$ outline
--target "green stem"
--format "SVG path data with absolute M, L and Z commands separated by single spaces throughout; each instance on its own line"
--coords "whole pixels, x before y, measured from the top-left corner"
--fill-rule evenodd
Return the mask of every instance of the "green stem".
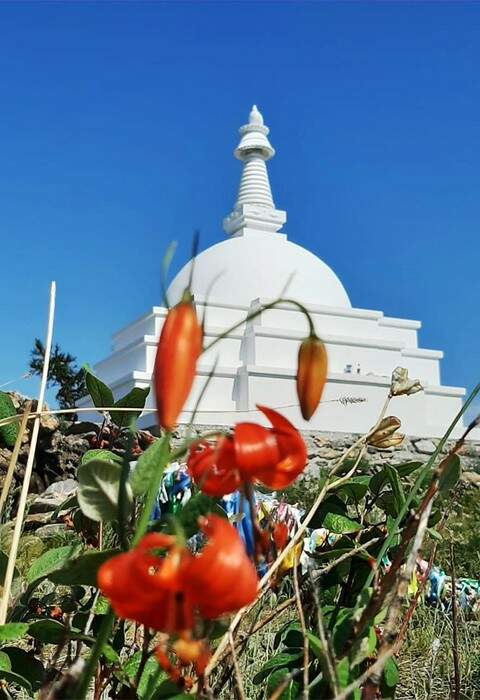
M 207 345 L 205 347 L 202 352 L 204 353 L 221 340 L 225 338 L 232 332 L 246 323 L 252 320 L 258 316 L 264 311 L 274 308 L 281 304 L 289 304 L 296 307 L 306 316 L 309 327 L 309 335 L 316 336 L 315 328 L 310 313 L 303 304 L 295 300 L 286 298 L 280 298 L 270 303 L 263 305 L 254 311 L 250 313 L 243 319 L 235 324 L 219 335 Z
M 149 524 L 151 515 L 158 493 L 164 470 L 167 464 L 171 461 L 171 457 L 169 447 L 171 432 L 166 432 L 162 439 L 162 448 L 160 452 L 158 467 L 153 472 L 147 492 L 142 512 L 136 528 L 133 540 L 133 547 L 137 544 L 146 532 Z
M 120 541 L 123 550 L 129 550 L 129 545 L 127 527 L 127 494 L 126 489 L 130 471 L 130 462 L 134 437 L 133 426 L 130 424 L 127 442 L 123 459 L 119 482 L 118 505 L 118 525 Z
M 91 679 L 95 672 L 104 645 L 107 641 L 110 635 L 115 619 L 115 615 L 112 609 L 109 609 L 103 620 L 94 645 L 87 660 L 79 681 L 78 685 L 68 691 L 65 700 L 82 700 L 86 697 L 89 687 Z

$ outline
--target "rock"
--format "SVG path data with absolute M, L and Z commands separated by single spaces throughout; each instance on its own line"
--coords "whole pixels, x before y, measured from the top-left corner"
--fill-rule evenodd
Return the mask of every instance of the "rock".
M 49 522 L 51 517 L 51 512 L 40 512 L 32 513 L 31 510 L 27 516 L 26 515 L 24 521 L 26 530 L 30 530 L 38 528 L 37 527 Z
M 480 474 L 479 474 L 475 472 L 468 471 L 464 471 L 461 477 L 462 481 L 480 488 Z
M 64 537 L 67 530 L 66 524 L 60 523 L 51 523 L 38 528 L 35 532 L 35 535 L 39 537 L 43 540 L 50 538 L 57 537 L 61 536 Z
M 342 453 L 342 451 L 334 448 L 324 446 L 326 447 L 319 447 L 313 455 L 315 457 L 319 457 L 323 459 L 330 460 L 338 458 Z
M 40 432 L 47 433 L 53 433 L 58 430 L 60 423 L 57 417 L 53 415 L 43 415 L 40 419 Z
M 7 448 L 0 448 L 0 470 L 2 470 L 7 471 L 11 456 L 11 451 Z
M 78 483 L 75 479 L 68 478 L 63 481 L 53 483 L 39 496 L 35 498 L 30 507 L 30 513 L 34 514 L 43 513 L 49 513 L 61 505 L 68 497 L 76 492 Z
M 416 451 L 422 454 L 432 454 L 436 451 L 436 446 L 432 440 L 423 439 L 413 441 L 413 444 Z
M 88 421 L 78 421 L 69 426 L 65 433 L 67 435 L 79 435 L 96 434 L 98 429 L 98 425 L 92 422 Z

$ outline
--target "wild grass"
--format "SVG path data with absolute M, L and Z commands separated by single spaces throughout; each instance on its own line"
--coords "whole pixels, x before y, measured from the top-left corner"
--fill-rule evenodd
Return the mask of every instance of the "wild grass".
M 430 608 L 420 603 L 414 615 L 398 660 L 400 681 L 397 687 L 396 700 L 446 700 L 451 697 L 451 685 L 453 669 L 452 656 L 452 625 L 450 615 L 437 608 Z M 458 629 L 459 642 L 458 647 L 462 685 L 461 683 L 462 700 L 480 700 L 480 622 L 476 620 L 468 620 L 460 611 Z

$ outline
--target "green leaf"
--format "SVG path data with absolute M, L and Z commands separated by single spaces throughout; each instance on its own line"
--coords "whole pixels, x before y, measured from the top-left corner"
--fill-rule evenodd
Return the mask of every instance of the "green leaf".
M 14 641 L 21 638 L 26 635 L 29 627 L 28 623 L 18 622 L 10 622 L 0 626 L 0 642 L 7 642 Z
M 70 586 L 79 585 L 97 586 L 97 573 L 99 568 L 103 563 L 119 553 L 119 550 L 112 549 L 100 551 L 90 551 L 69 560 L 63 568 L 57 570 L 47 577 L 52 581 L 57 584 Z
M 154 471 L 161 469 L 162 454 L 166 446 L 164 442 L 168 439 L 164 437 L 153 442 L 140 456 L 133 471 L 130 476 L 130 484 L 134 495 L 138 497 L 145 493 L 151 481 L 152 475 Z
M 386 514 L 391 516 L 395 519 L 398 514 L 396 502 L 393 492 L 388 492 L 383 494 L 377 499 L 376 504 L 379 508 L 383 510 Z
M 346 506 L 343 500 L 334 494 L 329 496 L 321 503 L 313 516 L 309 526 L 313 529 L 323 527 L 325 517 L 330 513 L 334 513 L 344 515 L 346 512 Z
M 94 406 L 102 408 L 111 408 L 114 404 L 114 399 L 112 391 L 107 385 L 94 375 L 89 366 L 85 364 L 83 367 L 85 374 L 85 378 L 87 389 L 92 399 Z
M 198 522 L 198 518 L 206 515 L 210 513 L 214 513 L 225 518 L 227 517 L 225 511 L 216 504 L 216 499 L 202 493 L 198 492 L 189 500 L 178 514 L 178 518 L 187 538 L 192 536 L 199 530 Z
M 9 657 L 4 651 L 0 651 L 0 670 L 5 670 L 10 671 L 11 669 L 11 662 Z
M 394 497 L 396 506 L 398 513 L 402 509 L 405 502 L 405 496 L 402 484 L 400 480 L 399 473 L 394 468 L 389 465 L 386 465 L 385 468 L 388 480 L 390 483 Z
M 11 666 L 11 670 L 27 679 L 30 683 L 34 692 L 42 686 L 45 679 L 46 672 L 42 663 L 35 656 L 33 650 L 28 652 L 21 648 L 12 646 L 3 648 L 3 652 L 8 655 Z
M 14 447 L 18 434 L 19 424 L 17 420 L 4 425 L 0 426 L 0 445 L 4 445 L 8 447 Z M 16 415 L 16 410 L 10 395 L 0 390 L 0 420 L 3 419 L 12 417 Z
M 334 533 L 346 534 L 356 532 L 360 530 L 361 526 L 358 522 L 354 521 L 343 515 L 334 513 L 327 513 L 323 521 L 323 527 Z
M 393 467 L 398 473 L 400 477 L 405 477 L 411 474 L 423 466 L 424 462 L 415 461 L 411 462 L 407 462 L 402 464 L 397 465 L 393 465 Z
M 63 501 L 52 513 L 50 520 L 54 523 L 56 521 L 60 512 L 71 509 L 78 506 L 78 502 L 76 493 L 70 496 Z
M 1 551 L 0 552 L 0 581 L 2 582 L 4 581 L 8 563 L 8 555 Z M 15 566 L 14 571 L 14 579 L 18 577 L 19 573 L 18 569 Z
M 102 648 L 102 653 L 107 663 L 112 664 L 120 664 L 120 658 L 118 654 L 111 645 L 105 643 Z
M 349 660 L 347 656 L 346 656 L 340 660 L 337 665 L 336 670 L 337 679 L 340 687 L 340 689 L 346 688 L 348 686 L 350 678 L 350 667 Z
M 14 684 L 24 688 L 29 694 L 33 693 L 32 687 L 28 680 L 23 676 L 13 672 L 4 669 L 0 669 L 0 679 L 4 680 L 9 684 Z
M 94 611 L 95 615 L 104 615 L 108 613 L 110 607 L 108 599 L 100 595 L 95 604 Z
M 457 483 L 460 477 L 461 471 L 461 464 L 458 455 L 454 454 L 446 458 L 448 462 L 439 480 L 439 491 L 444 494 L 453 488 Z
M 335 620 L 332 633 L 332 640 L 335 652 L 338 654 L 342 652 L 346 642 L 350 634 L 352 627 L 352 623 L 353 609 L 349 608 L 341 608 Z
M 128 412 L 111 410 L 110 415 L 114 423 L 120 428 L 128 427 L 130 425 L 135 422 L 142 412 L 145 406 L 146 400 L 150 390 L 150 386 L 143 389 L 135 387 L 129 393 L 114 404 L 115 408 L 127 408 L 140 409 L 137 411 Z
M 79 483 L 77 496 L 81 510 L 90 519 L 99 522 L 116 520 L 118 515 L 117 509 L 120 474 L 122 469 L 121 465 L 113 462 L 101 460 L 93 460 L 80 465 L 77 472 Z M 131 486 L 126 483 L 127 507 L 131 510 L 132 500 Z
M 137 690 L 138 697 L 142 700 L 146 700 L 152 698 L 169 697 L 169 694 L 165 695 L 156 693 L 154 696 L 154 691 L 159 690 L 159 686 L 167 679 L 167 674 L 161 670 L 155 658 L 150 657 L 147 662 L 143 671 Z M 142 652 L 137 652 L 130 657 L 124 665 L 124 671 L 127 677 L 132 680 L 135 678 L 141 661 Z
M 39 579 L 45 578 L 58 569 L 62 568 L 65 563 L 79 551 L 79 545 L 70 545 L 48 550 L 43 553 L 31 566 L 27 574 L 27 582 L 30 584 Z
M 303 658 L 303 651 L 298 651 L 300 652 L 290 653 L 284 652 L 277 654 L 269 659 L 262 667 L 258 673 L 254 676 L 252 682 L 256 685 L 260 684 L 271 672 L 272 670 L 284 667 L 289 667 L 293 664 L 294 666 L 296 661 Z
M 442 535 L 439 532 L 432 528 L 428 527 L 427 530 L 428 534 L 435 540 L 440 542 L 443 541 Z
M 438 510 L 433 511 L 430 516 L 428 522 L 428 526 L 430 527 L 434 527 L 442 518 L 442 512 L 440 509 L 436 509 Z
M 383 678 L 387 687 L 392 688 L 396 686 L 398 682 L 399 678 L 398 668 L 394 659 L 391 656 L 386 662 L 383 673 Z
M 303 645 L 303 635 L 300 624 L 296 622 L 287 622 L 276 634 L 274 640 L 274 648 L 279 647 L 281 643 L 288 648 L 302 649 Z
M 122 458 L 109 450 L 103 449 L 92 449 L 84 453 L 81 459 L 81 464 L 85 464 L 90 461 L 96 459 L 100 460 L 104 460 L 114 462 L 121 464 L 123 462 Z
M 365 495 L 368 489 L 371 476 L 358 476 L 350 479 L 345 482 L 339 487 L 338 492 L 346 495 L 351 500 L 358 503 Z
M 70 631 L 67 627 L 58 621 L 49 619 L 43 619 L 35 621 L 29 625 L 28 633 L 38 641 L 47 644 L 59 644 L 71 637 Z
M 280 668 L 271 673 L 268 679 L 266 687 L 266 697 L 269 698 L 279 686 L 284 682 L 286 677 L 290 673 L 288 669 Z M 299 682 L 293 679 L 292 678 L 280 696 L 278 700 L 296 700 L 300 689 Z
M 375 473 L 371 478 L 369 484 L 369 489 L 374 496 L 380 494 L 382 487 L 386 482 L 388 478 L 385 468 L 382 468 L 379 472 Z

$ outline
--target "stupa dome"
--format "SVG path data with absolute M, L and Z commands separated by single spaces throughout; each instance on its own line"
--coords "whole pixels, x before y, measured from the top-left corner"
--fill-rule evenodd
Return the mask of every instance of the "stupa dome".
M 193 291 L 195 296 L 229 304 L 248 305 L 256 298 L 273 299 L 279 296 L 289 280 L 287 295 L 303 303 L 339 307 L 352 307 L 347 293 L 337 276 L 321 259 L 302 247 L 286 239 L 281 233 L 252 233 L 240 236 L 236 236 L 212 246 L 196 257 L 193 278 Z M 182 268 L 169 287 L 170 303 L 177 303 L 189 281 L 191 262 Z
M 265 162 L 276 153 L 267 138 L 269 130 L 264 124 L 262 115 L 254 104 L 249 116 L 249 123 L 240 128 L 241 140 L 235 151 L 236 157 L 243 162 L 243 170 L 236 203 L 232 212 L 224 221 L 224 228 L 230 238 L 207 249 L 197 256 L 194 269 L 192 291 L 196 297 L 231 304 L 247 306 L 256 298 L 269 299 L 277 298 L 288 284 L 287 295 L 303 303 L 337 307 L 352 307 L 349 298 L 341 282 L 329 266 L 311 252 L 288 240 L 286 235 L 279 232 L 286 220 L 286 213 L 275 208 Z M 188 262 L 179 272 L 169 287 L 170 304 L 178 301 L 189 282 L 192 262 Z

